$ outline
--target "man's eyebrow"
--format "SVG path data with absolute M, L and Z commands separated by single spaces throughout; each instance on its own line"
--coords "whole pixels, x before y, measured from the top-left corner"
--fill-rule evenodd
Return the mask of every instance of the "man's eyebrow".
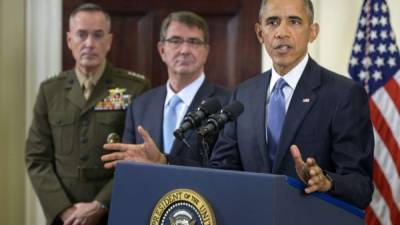
M 102 29 L 98 29 L 93 31 L 90 31 L 86 29 L 77 29 L 78 32 L 91 32 L 95 33 L 100 32 L 106 32 L 106 31 Z
M 167 38 L 168 39 L 184 39 L 180 36 L 176 35 L 173 35 Z
M 303 21 L 303 19 L 301 17 L 297 16 L 289 16 L 288 18 L 291 20 L 296 20 Z
M 266 21 L 277 20 L 280 18 L 277 16 L 269 16 L 271 17 L 268 17 L 264 20 Z

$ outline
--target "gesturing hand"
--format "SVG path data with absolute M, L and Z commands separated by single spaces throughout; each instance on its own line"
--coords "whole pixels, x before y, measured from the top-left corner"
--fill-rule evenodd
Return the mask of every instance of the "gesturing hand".
M 100 159 L 105 162 L 104 167 L 108 169 L 113 168 L 119 161 L 124 160 L 139 162 L 152 163 L 166 163 L 166 159 L 164 155 L 160 151 L 151 137 L 146 130 L 139 126 L 138 129 L 139 134 L 143 137 L 144 143 L 140 144 L 126 144 L 120 143 L 110 144 L 106 144 L 102 147 L 107 150 L 116 150 L 119 152 L 115 152 L 104 155 Z
M 292 145 L 290 148 L 291 153 L 294 160 L 295 164 L 296 171 L 299 177 L 306 185 L 305 192 L 307 193 L 311 193 L 316 191 L 323 192 L 329 191 L 331 189 L 332 185 L 331 181 L 325 176 L 322 170 L 318 165 L 315 160 L 315 159 L 310 157 L 306 159 L 306 162 L 303 161 L 300 151 L 296 145 Z

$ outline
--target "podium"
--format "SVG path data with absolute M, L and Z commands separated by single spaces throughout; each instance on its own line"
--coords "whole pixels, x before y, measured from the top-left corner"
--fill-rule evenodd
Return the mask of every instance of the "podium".
M 143 164 L 127 162 L 122 162 L 117 165 L 113 186 L 112 199 L 109 218 L 109 225 L 125 225 L 181 224 L 172 222 L 166 217 L 163 223 L 154 223 L 154 211 L 158 202 L 163 204 L 157 206 L 161 215 L 160 210 L 165 208 L 166 204 L 173 201 L 172 197 L 159 201 L 169 192 L 179 189 L 190 189 L 204 197 L 212 208 L 215 216 L 216 224 L 221 225 L 332 225 L 342 224 L 347 225 L 353 225 L 364 224 L 364 212 L 344 202 L 323 193 L 304 194 L 303 190 L 304 186 L 297 180 L 286 176 L 202 168 L 162 165 Z M 202 224 L 211 224 L 206 221 Z

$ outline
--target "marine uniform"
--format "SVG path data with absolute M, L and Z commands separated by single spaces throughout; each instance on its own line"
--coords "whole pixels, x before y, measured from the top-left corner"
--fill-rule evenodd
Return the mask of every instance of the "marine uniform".
M 101 77 L 94 88 L 88 100 L 84 98 L 83 92 L 74 70 L 62 72 L 58 75 L 45 81 L 41 84 L 34 109 L 33 121 L 28 136 L 26 150 L 26 161 L 28 173 L 43 208 L 48 224 L 61 224 L 58 215 L 67 208 L 78 202 L 89 202 L 95 200 L 109 207 L 111 195 L 111 190 L 113 171 L 104 169 L 100 157 L 106 153 L 102 146 L 106 143 L 107 138 L 110 134 L 115 133 L 122 137 L 124 126 L 125 111 L 130 99 L 134 102 L 134 97 L 142 93 L 150 88 L 150 82 L 141 75 L 113 67 L 108 62 Z M 106 216 L 100 224 L 106 224 Z

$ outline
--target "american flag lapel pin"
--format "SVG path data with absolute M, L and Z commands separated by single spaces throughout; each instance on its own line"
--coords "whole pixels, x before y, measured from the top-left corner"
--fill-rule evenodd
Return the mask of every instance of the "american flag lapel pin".
M 310 98 L 303 98 L 302 102 L 305 103 L 309 103 L 310 102 Z

